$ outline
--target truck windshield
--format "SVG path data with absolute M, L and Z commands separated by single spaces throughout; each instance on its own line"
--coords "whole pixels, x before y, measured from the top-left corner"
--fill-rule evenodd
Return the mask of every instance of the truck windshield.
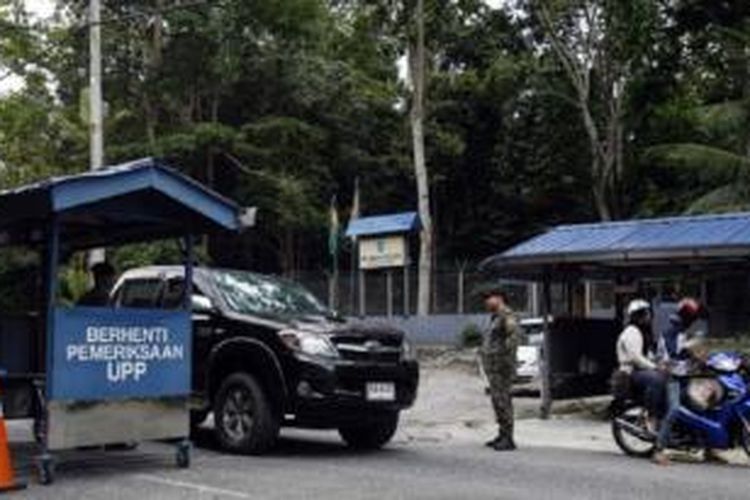
M 236 313 L 276 317 L 327 316 L 332 313 L 324 306 L 308 291 L 303 287 L 293 282 L 248 272 L 229 270 L 217 270 L 212 273 L 213 279 L 218 290 L 227 306 Z

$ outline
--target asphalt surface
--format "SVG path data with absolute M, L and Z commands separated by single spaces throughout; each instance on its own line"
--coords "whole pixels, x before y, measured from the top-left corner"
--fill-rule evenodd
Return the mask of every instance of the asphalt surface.
M 8 427 L 20 473 L 30 478 L 29 488 L 10 498 L 66 500 L 71 499 L 327 499 L 526 499 L 687 499 L 750 499 L 750 468 L 744 455 L 739 457 L 744 466 L 711 465 L 700 463 L 679 463 L 664 470 L 644 460 L 628 459 L 615 448 L 607 422 L 588 418 L 591 401 L 581 402 L 578 414 L 546 420 L 533 418 L 540 404 L 536 399 L 516 399 L 516 438 L 521 450 L 511 453 L 497 453 L 482 446 L 494 431 L 492 411 L 474 368 L 423 368 L 417 405 L 403 414 L 400 429 L 393 443 L 380 452 L 364 453 L 348 450 L 335 432 L 284 430 L 277 450 L 265 457 L 232 456 L 218 452 L 209 424 L 196 435 L 191 469 L 176 469 L 173 445 L 145 442 L 135 451 L 81 451 L 58 454 L 57 481 L 49 487 L 37 484 L 32 463 L 35 450 L 28 443 L 20 447 L 14 443 L 31 440 L 30 421 L 10 421 Z
M 105 452 L 101 451 L 71 452 L 60 457 L 56 482 L 48 487 L 32 482 L 27 490 L 13 494 L 14 498 L 45 499 L 316 499 L 484 499 L 670 499 L 699 498 L 747 500 L 750 487 L 748 467 L 704 464 L 677 464 L 667 468 L 658 467 L 647 461 L 628 458 L 614 451 L 579 450 L 526 445 L 514 453 L 498 453 L 483 447 L 481 442 L 464 439 L 435 443 L 416 440 L 398 439 L 386 449 L 369 453 L 351 451 L 343 446 L 335 433 L 322 432 L 285 431 L 277 450 L 269 456 L 259 457 L 232 456 L 218 452 L 209 431 L 203 431 L 198 437 L 191 469 L 177 469 L 174 464 L 172 446 L 160 443 L 146 443 L 134 451 Z M 29 453 L 20 453 L 24 472 L 28 472 Z

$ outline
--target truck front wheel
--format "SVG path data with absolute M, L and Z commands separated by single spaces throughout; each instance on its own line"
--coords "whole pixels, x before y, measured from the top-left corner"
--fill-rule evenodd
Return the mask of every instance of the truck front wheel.
M 367 422 L 355 425 L 350 425 L 339 428 L 339 433 L 346 443 L 352 448 L 366 450 L 372 450 L 381 448 L 391 440 L 396 431 L 398 426 L 399 416 L 399 412 L 392 412 Z
M 255 455 L 262 454 L 272 448 L 276 441 L 279 431 L 279 421 L 262 387 L 254 376 L 243 372 L 236 372 L 226 377 L 221 384 L 215 398 L 214 405 L 215 427 L 217 438 L 223 448 L 230 452 Z

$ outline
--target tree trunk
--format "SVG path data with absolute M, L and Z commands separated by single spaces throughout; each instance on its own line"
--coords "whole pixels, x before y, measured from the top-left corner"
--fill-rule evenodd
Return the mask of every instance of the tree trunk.
M 409 64 L 413 88 L 412 105 L 410 117 L 413 145 L 413 155 L 418 198 L 418 208 L 422 226 L 420 237 L 420 251 L 418 273 L 418 288 L 417 315 L 427 315 L 430 311 L 430 296 L 432 267 L 433 237 L 430 209 L 430 198 L 428 176 L 425 158 L 423 125 L 424 121 L 425 65 L 424 24 L 424 0 L 417 0 L 415 16 L 417 32 L 416 39 L 410 43 L 409 58 Z
M 155 12 L 153 21 L 151 45 L 148 55 L 147 65 L 150 83 L 155 80 L 162 63 L 163 39 L 162 14 L 161 13 L 164 7 L 164 0 L 155 0 Z M 158 108 L 156 102 L 152 95 L 153 91 L 149 85 L 144 92 L 143 104 L 145 115 L 145 124 L 147 139 L 152 150 L 155 146 L 156 142 L 156 130 L 158 119 Z
M 607 187 L 607 181 L 601 177 L 602 173 L 602 168 L 600 164 L 601 160 L 598 156 L 593 156 L 591 162 L 592 188 L 592 192 L 597 212 L 601 221 L 611 221 L 611 212 L 608 204 Z

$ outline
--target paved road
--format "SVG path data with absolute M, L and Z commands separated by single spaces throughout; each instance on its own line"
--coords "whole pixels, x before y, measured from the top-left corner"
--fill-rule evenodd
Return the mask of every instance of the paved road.
M 687 498 L 748 499 L 748 467 L 681 464 L 665 469 L 609 451 L 589 451 L 528 446 L 514 453 L 497 453 L 466 439 L 438 443 L 400 439 L 387 449 L 377 453 L 360 453 L 347 450 L 333 433 L 294 432 L 286 432 L 277 452 L 265 457 L 247 457 L 224 455 L 215 451 L 213 441 L 207 434 L 200 435 L 191 470 L 177 470 L 172 463 L 171 446 L 148 443 L 133 452 L 79 452 L 63 458 L 56 483 L 49 488 L 35 484 L 13 498 L 65 500 L 69 499 L 302 499 L 493 499 L 681 499 Z

